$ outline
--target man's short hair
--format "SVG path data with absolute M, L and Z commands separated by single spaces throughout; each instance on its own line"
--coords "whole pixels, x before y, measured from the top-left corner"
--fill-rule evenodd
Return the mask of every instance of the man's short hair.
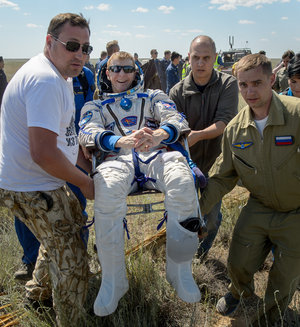
M 2 56 L 0 56 L 0 62 L 3 62 L 4 61 Z
M 164 56 L 169 55 L 167 54 L 171 54 L 171 51 L 169 50 L 165 50 L 164 52 Z
M 264 55 L 266 55 L 266 51 L 262 50 L 261 50 L 257 53 Z
M 124 51 L 120 51 L 112 54 L 110 58 L 108 60 L 107 65 L 107 69 L 112 65 L 112 61 L 115 59 L 119 60 L 123 60 L 130 59 L 132 62 L 133 66 L 135 66 L 135 62 L 134 57 L 129 53 Z
M 151 55 L 155 54 L 159 54 L 158 53 L 156 49 L 152 49 L 150 52 Z
M 111 40 L 113 41 L 109 41 L 106 45 L 106 48 L 108 56 L 110 56 L 115 52 L 117 52 L 116 49 L 120 50 L 119 49 L 119 45 L 117 40 Z
M 288 50 L 284 52 L 282 56 L 282 59 L 284 59 L 288 57 L 291 59 L 293 58 L 295 54 L 294 51 L 290 50 Z
M 287 68 L 287 72 L 288 78 L 294 78 L 292 77 L 300 78 L 300 52 L 299 52 L 290 60 Z
M 67 23 L 68 23 L 72 26 L 78 26 L 82 28 L 87 28 L 90 35 L 89 21 L 88 21 L 84 18 L 82 14 L 78 15 L 79 14 L 67 13 L 61 13 L 52 18 L 49 25 L 47 32 L 47 34 L 50 34 L 54 36 L 54 37 L 58 37 L 61 31 L 63 26 Z
M 190 49 L 189 52 L 191 52 L 191 48 L 193 44 L 197 39 L 201 39 L 206 43 L 211 46 L 213 53 L 216 53 L 216 47 L 215 43 L 211 37 L 204 35 L 199 35 L 195 37 L 192 41 L 190 45 Z
M 264 55 L 257 53 L 255 54 L 250 54 L 243 57 L 238 61 L 235 67 L 235 71 L 236 75 L 237 73 L 242 71 L 246 71 L 257 68 L 258 67 L 262 67 L 263 73 L 269 76 L 272 75 L 272 64 L 270 60 Z
M 180 57 L 180 54 L 174 51 L 173 51 L 171 55 L 171 60 L 172 62 L 175 58 L 176 59 Z
M 107 56 L 107 52 L 105 51 L 101 51 L 100 56 L 100 58 L 105 58 Z

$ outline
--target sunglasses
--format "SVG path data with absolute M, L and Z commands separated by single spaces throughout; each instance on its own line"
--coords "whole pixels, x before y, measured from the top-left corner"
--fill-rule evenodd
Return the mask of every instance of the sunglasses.
M 111 72 L 118 73 L 123 69 L 124 73 L 126 73 L 126 74 L 135 72 L 135 67 L 133 66 L 127 65 L 123 66 L 119 65 L 112 65 L 114 66 L 110 66 L 109 69 Z
M 50 34 L 54 39 L 64 45 L 67 51 L 73 52 L 77 52 L 80 48 L 80 47 L 82 48 L 82 52 L 83 54 L 88 55 L 92 52 L 93 48 L 93 47 L 87 44 L 82 44 L 82 45 L 78 42 L 74 41 L 70 41 L 64 42 L 59 39 L 56 37 Z

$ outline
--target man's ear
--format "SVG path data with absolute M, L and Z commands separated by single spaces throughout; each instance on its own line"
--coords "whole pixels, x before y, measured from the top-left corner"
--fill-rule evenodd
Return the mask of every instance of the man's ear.
M 46 39 L 46 43 L 47 47 L 51 47 L 53 37 L 49 34 L 47 34 Z
M 107 79 L 110 80 L 109 72 L 108 69 L 106 71 Z
M 274 73 L 272 73 L 271 78 L 270 76 L 271 86 L 275 85 L 274 84 L 276 79 L 276 77 Z

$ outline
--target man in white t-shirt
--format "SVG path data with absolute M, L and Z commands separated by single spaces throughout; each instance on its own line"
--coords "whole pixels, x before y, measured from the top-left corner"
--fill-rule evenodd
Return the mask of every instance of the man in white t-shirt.
M 76 163 L 86 170 L 88 165 L 79 149 L 74 122 L 75 118 L 74 96 L 72 86 L 72 77 L 79 75 L 88 55 L 93 50 L 89 43 L 90 30 L 88 23 L 82 16 L 68 13 L 57 15 L 52 19 L 48 28 L 44 52 L 31 59 L 14 75 L 8 86 L 3 99 L 1 111 L 0 164 L 0 204 L 10 208 L 13 214 L 26 224 L 41 243 L 39 255 L 33 275 L 33 279 L 26 284 L 26 296 L 32 301 L 37 300 L 44 301 L 53 298 L 58 326 L 76 326 L 87 293 L 88 275 L 88 266 L 86 250 L 83 242 L 80 237 L 80 229 L 86 223 L 78 200 L 66 185 L 66 181 L 79 187 L 84 195 L 91 200 L 94 196 L 94 187 L 92 179 L 76 167 Z

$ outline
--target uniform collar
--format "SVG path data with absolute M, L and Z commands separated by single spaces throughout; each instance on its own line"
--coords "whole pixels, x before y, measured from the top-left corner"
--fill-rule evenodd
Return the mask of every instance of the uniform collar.
M 270 104 L 270 108 L 268 118 L 266 125 L 284 125 L 285 121 L 284 120 L 284 115 L 283 113 L 285 108 L 276 92 L 272 90 L 272 99 Z M 245 115 L 241 125 L 242 128 L 247 128 L 249 125 L 256 126 L 253 117 L 251 110 L 249 106 L 246 106 Z
M 192 77 L 192 70 L 184 80 L 183 85 L 183 90 L 182 95 L 185 96 L 191 96 L 200 92 Z M 219 76 L 219 72 L 218 72 L 214 69 L 213 69 L 211 77 L 207 85 L 208 86 L 213 84 L 218 80 Z

